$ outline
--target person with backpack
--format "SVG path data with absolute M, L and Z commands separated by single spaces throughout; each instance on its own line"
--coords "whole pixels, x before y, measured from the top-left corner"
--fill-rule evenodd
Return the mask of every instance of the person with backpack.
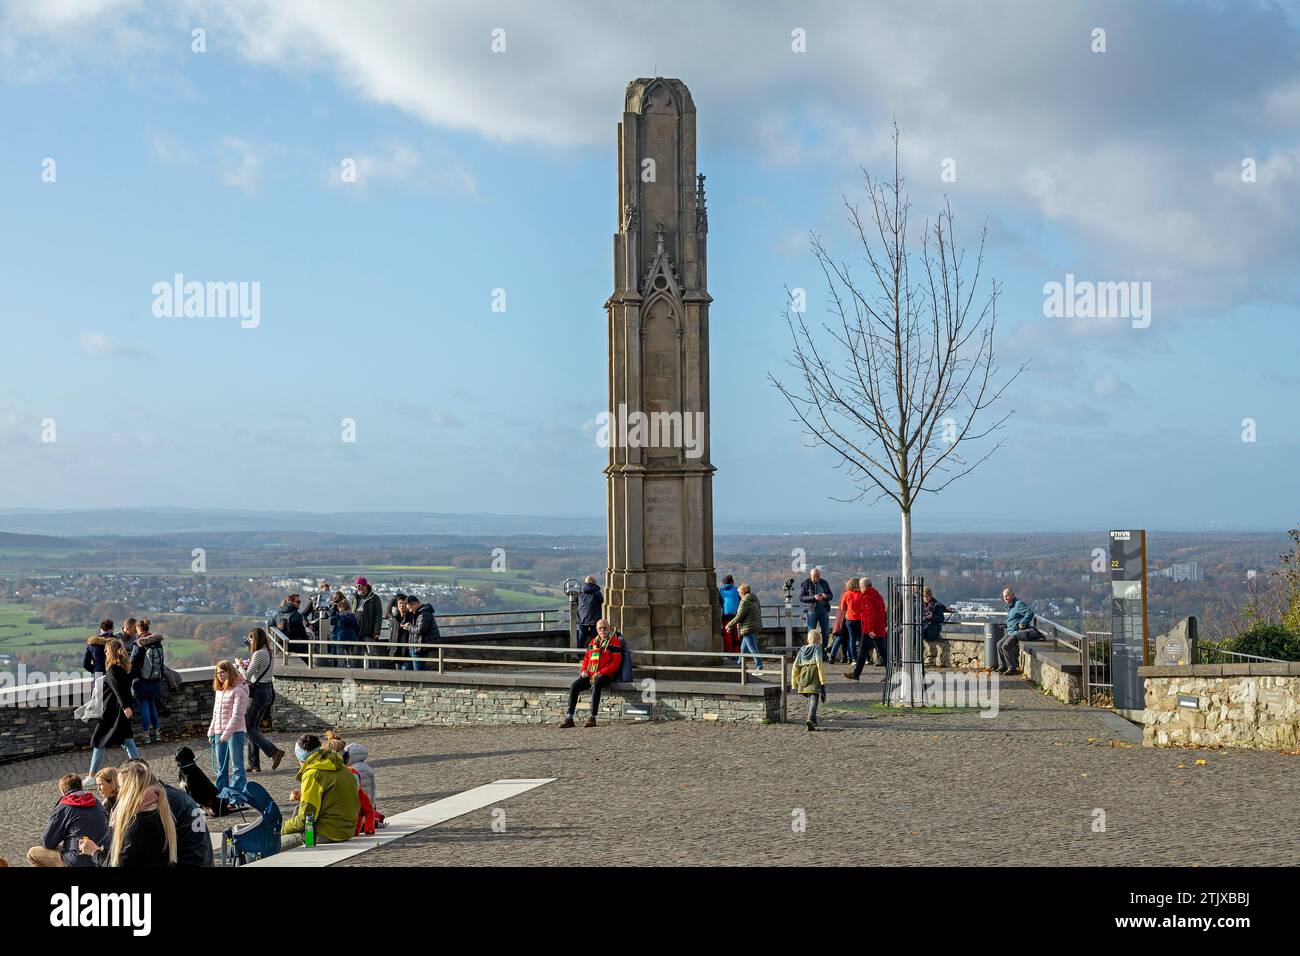
M 732 623 L 741 639 L 741 660 L 747 652 L 753 657 L 754 663 L 753 674 L 762 675 L 763 671 L 762 661 L 758 656 L 757 638 L 762 628 L 762 620 L 761 607 L 758 599 L 748 584 L 742 583 L 739 587 L 740 600 L 735 617 Z
M 352 610 L 344 592 L 338 591 L 334 595 L 328 614 L 331 632 L 330 652 L 335 655 L 331 660 L 331 666 L 342 667 L 354 667 L 354 656 L 359 656 L 360 652 L 358 647 L 359 635 L 357 616 Z
M 105 645 L 106 672 L 103 679 L 103 709 L 94 726 L 90 739 L 92 750 L 90 769 L 86 777 L 93 779 L 108 749 L 121 746 L 132 759 L 140 756 L 133 737 L 131 719 L 138 706 L 131 692 L 130 665 L 120 640 L 112 637 Z
M 791 684 L 793 691 L 808 698 L 808 713 L 806 724 L 808 732 L 817 730 L 818 703 L 826 700 L 826 687 L 825 658 L 821 646 L 822 638 L 819 630 L 815 627 L 809 630 L 806 644 L 795 657 L 791 678 Z
M 142 618 L 137 624 L 137 637 L 131 659 L 132 689 L 140 708 L 142 740 L 146 743 L 161 743 L 160 723 L 158 709 L 158 700 L 163 691 L 164 664 L 163 637 L 150 633 L 151 621 Z
M 559 726 L 563 729 L 575 727 L 574 716 L 579 695 L 584 690 L 591 689 L 592 694 L 590 714 L 583 727 L 596 727 L 596 717 L 599 707 L 602 689 L 609 684 L 617 681 L 623 669 L 624 647 L 622 637 L 615 632 L 607 620 L 601 619 L 597 624 L 597 635 L 589 643 L 581 664 L 579 676 L 571 685 L 566 718 Z

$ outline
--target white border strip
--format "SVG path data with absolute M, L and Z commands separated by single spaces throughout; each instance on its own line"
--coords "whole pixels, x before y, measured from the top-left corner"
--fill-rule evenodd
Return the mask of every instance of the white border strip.
M 356 836 L 342 843 L 320 844 L 313 848 L 297 847 L 247 865 L 250 866 L 281 867 L 327 867 L 468 813 L 479 810 L 553 781 L 558 778 L 531 778 L 498 780 L 387 818 L 388 825 L 371 835 Z

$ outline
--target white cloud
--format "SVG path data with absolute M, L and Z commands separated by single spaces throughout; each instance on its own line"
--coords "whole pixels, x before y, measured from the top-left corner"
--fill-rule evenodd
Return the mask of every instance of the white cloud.
M 326 173 L 327 181 L 333 186 L 364 193 L 375 187 L 394 186 L 417 192 L 439 195 L 475 196 L 477 191 L 475 176 L 451 155 L 441 152 L 429 158 L 407 144 L 394 142 L 381 145 L 345 158 L 353 161 L 355 166 L 355 182 L 347 182 L 342 178 L 343 161 L 330 167 Z
M 222 137 L 220 143 L 226 154 L 225 164 L 220 173 L 221 181 L 225 186 L 243 191 L 252 197 L 256 196 L 262 170 L 264 153 L 260 148 L 236 136 L 229 135 Z
M 81 349 L 88 354 L 135 360 L 152 361 L 156 356 L 152 351 L 144 347 L 128 345 L 115 341 L 100 333 L 83 333 L 80 338 Z

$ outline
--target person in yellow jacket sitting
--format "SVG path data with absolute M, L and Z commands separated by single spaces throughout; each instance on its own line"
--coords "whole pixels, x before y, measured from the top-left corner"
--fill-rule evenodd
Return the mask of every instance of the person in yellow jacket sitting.
M 320 739 L 314 734 L 304 734 L 295 745 L 295 755 L 300 764 L 299 774 L 300 788 L 293 791 L 289 799 L 299 802 L 297 813 L 283 824 L 282 833 L 287 839 L 282 841 L 282 850 L 299 845 L 306 826 L 307 814 L 312 815 L 316 843 L 342 842 L 354 836 L 360 807 L 356 779 L 344 762 L 341 754 L 322 747 Z
M 826 699 L 826 684 L 825 659 L 822 647 L 822 635 L 819 628 L 813 628 L 808 633 L 806 645 L 801 649 L 795 659 L 792 672 L 791 683 L 794 691 L 809 698 L 808 713 L 806 724 L 808 731 L 817 730 L 817 718 L 818 704 Z

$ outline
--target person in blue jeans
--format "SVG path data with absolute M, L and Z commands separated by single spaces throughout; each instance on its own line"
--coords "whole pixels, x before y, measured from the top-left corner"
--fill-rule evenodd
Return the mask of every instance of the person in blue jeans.
M 122 642 L 116 638 L 110 638 L 104 645 L 106 670 L 103 687 L 103 711 L 96 721 L 90 740 L 92 748 L 90 770 L 86 777 L 93 778 L 108 750 L 120 746 L 130 758 L 137 758 L 139 754 L 133 736 L 131 719 L 138 705 L 132 694 L 129 670 L 130 664 Z
M 216 775 L 214 785 L 221 799 L 236 802 L 243 800 L 246 789 L 246 776 L 244 760 L 247 727 L 246 718 L 249 702 L 248 686 L 231 660 L 222 660 L 217 663 L 213 680 L 214 704 L 208 734 L 212 749 Z
M 158 700 L 162 693 L 163 668 L 164 664 L 163 637 L 150 632 L 151 623 L 147 618 L 136 622 L 137 636 L 131 655 L 131 675 L 133 679 L 133 692 L 139 705 L 142 739 L 144 743 L 161 743 L 161 737 L 158 710 Z
M 808 578 L 803 582 L 800 592 L 800 601 L 804 605 L 807 615 L 806 622 L 808 630 L 819 629 L 824 641 L 828 638 L 831 632 L 830 623 L 830 609 L 833 599 L 833 595 L 830 586 L 822 577 L 819 568 L 813 567 Z
M 401 669 L 423 670 L 421 658 L 430 654 L 426 647 L 434 643 L 439 638 L 432 605 L 420 601 L 418 596 L 407 595 L 407 609 L 411 616 L 409 624 L 404 624 L 406 642 L 415 645 L 423 645 L 409 648 L 410 658 L 410 667 Z
M 748 584 L 741 584 L 739 588 L 740 599 L 737 611 L 733 622 L 741 639 L 741 659 L 746 654 L 751 655 L 754 661 L 754 673 L 761 674 L 763 669 L 761 661 L 758 656 L 757 637 L 762 628 L 761 606 L 756 595 L 753 594 Z

